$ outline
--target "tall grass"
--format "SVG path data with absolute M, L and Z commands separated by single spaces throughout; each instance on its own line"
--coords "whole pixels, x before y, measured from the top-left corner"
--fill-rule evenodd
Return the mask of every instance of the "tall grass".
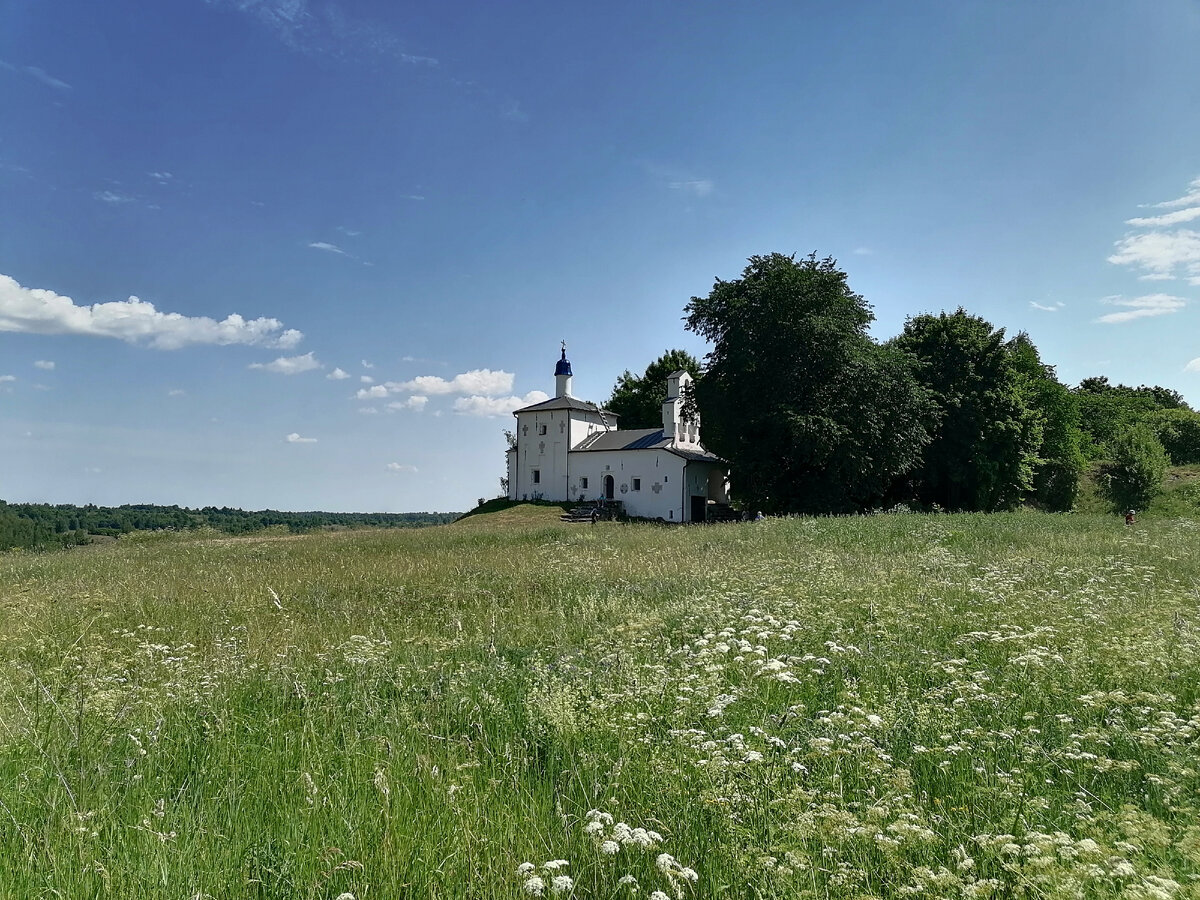
M 0 898 L 404 898 L 559 896 L 906 897 L 1200 897 L 1200 531 L 1190 520 L 1152 520 L 1130 530 L 1108 518 L 1016 514 L 791 520 L 702 528 L 464 524 L 428 530 L 258 539 L 161 538 L 66 553 L 0 555 Z

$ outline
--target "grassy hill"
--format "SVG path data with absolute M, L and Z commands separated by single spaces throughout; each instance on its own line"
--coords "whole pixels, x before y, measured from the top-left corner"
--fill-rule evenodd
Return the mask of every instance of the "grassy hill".
M 1018 514 L 781 520 L 701 528 L 558 524 L 554 508 L 515 506 L 431 529 L 304 534 L 285 540 L 167 535 L 153 541 L 117 541 L 86 553 L 0 554 L 0 897 L 443 898 L 556 896 L 623 898 L 663 892 L 669 897 L 1195 897 L 1200 877 L 1200 632 L 1198 528 L 1193 520 L 1147 517 L 1130 529 L 1111 516 Z

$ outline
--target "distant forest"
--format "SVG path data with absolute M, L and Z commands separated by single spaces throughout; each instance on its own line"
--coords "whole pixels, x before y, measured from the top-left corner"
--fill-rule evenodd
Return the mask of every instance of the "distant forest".
M 355 513 L 251 511 L 225 507 L 206 507 L 199 509 L 141 504 L 112 507 L 36 504 L 10 504 L 0 499 L 0 550 L 19 548 L 42 549 L 66 547 L 89 543 L 97 535 L 114 537 L 136 531 L 212 529 L 230 535 L 246 534 L 274 527 L 300 533 L 329 528 L 409 528 L 443 524 L 458 519 L 459 513 L 416 512 L 406 513 Z

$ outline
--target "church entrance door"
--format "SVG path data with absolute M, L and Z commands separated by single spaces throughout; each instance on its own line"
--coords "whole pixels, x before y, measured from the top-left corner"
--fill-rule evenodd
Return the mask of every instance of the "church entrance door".
M 604 495 L 606 500 L 614 500 L 615 496 L 615 487 L 613 475 L 604 475 Z

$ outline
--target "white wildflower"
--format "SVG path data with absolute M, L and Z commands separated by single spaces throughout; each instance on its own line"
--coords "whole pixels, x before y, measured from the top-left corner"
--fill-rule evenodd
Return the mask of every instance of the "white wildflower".
M 616 855 L 620 849 L 620 845 L 616 841 L 610 840 L 604 840 L 600 846 L 600 852 L 606 855 Z
M 656 890 L 649 895 L 649 900 L 670 900 L 670 897 L 664 892 L 660 890 Z
M 534 871 L 535 867 L 531 862 L 524 862 L 519 865 L 516 871 L 516 875 L 519 877 L 524 877 L 530 874 Z
M 563 875 L 558 875 L 553 878 L 551 884 L 551 893 L 558 894 L 568 892 L 572 890 L 574 885 L 573 879 L 569 876 Z
M 523 889 L 526 893 L 535 896 L 542 896 L 545 889 L 545 882 L 539 877 L 535 875 L 529 878 L 524 882 Z

